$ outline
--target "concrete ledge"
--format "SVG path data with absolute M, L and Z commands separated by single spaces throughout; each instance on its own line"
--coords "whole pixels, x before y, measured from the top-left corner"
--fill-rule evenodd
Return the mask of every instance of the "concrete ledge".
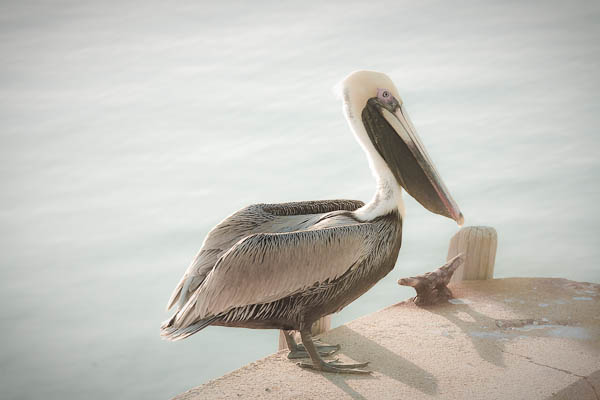
M 451 287 L 456 299 L 451 303 L 421 309 L 408 301 L 397 304 L 334 329 L 321 336 L 325 342 L 342 344 L 342 349 L 338 357 L 344 360 L 370 361 L 371 376 L 325 374 L 301 369 L 286 357 L 287 351 L 281 351 L 177 396 L 177 400 L 238 398 L 249 399 L 423 399 L 427 398 L 464 399 L 600 399 L 600 285 L 574 282 L 562 279 L 512 278 L 483 281 L 467 281 L 455 283 Z

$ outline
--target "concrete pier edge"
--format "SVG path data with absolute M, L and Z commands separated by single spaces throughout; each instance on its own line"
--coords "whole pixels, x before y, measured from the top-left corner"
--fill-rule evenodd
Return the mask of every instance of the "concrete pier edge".
M 343 360 L 370 361 L 369 369 L 374 372 L 368 376 L 326 374 L 298 368 L 295 362 L 287 359 L 285 349 L 176 396 L 176 400 L 237 398 L 252 399 L 430 399 L 600 399 L 600 285 L 555 278 L 508 278 L 502 279 L 454 282 L 450 286 L 455 298 L 445 304 L 420 308 L 408 301 L 403 301 L 322 334 L 322 341 L 343 345 L 338 357 Z

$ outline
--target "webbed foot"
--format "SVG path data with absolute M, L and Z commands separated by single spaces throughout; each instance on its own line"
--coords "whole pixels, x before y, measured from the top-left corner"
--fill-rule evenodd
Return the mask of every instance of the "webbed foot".
M 338 373 L 361 374 L 371 374 L 372 371 L 361 369 L 367 366 L 370 362 L 361 363 L 347 364 L 339 363 L 338 361 L 330 362 L 321 361 L 318 365 L 307 363 L 298 363 L 296 364 L 302 368 L 317 370 L 324 372 Z
M 339 345 L 331 345 L 319 344 L 322 342 L 316 341 L 315 346 L 320 356 L 324 356 L 325 357 L 330 356 L 340 350 L 341 346 Z M 303 344 L 297 344 L 295 349 L 290 352 L 287 357 L 289 359 L 310 358 L 310 354 L 306 350 Z

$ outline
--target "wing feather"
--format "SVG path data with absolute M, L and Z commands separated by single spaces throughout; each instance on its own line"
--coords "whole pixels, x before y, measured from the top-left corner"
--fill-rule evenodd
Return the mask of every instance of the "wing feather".
M 173 292 L 167 304 L 167 311 L 177 304 L 181 310 L 184 305 L 203 282 L 213 268 L 220 257 L 239 241 L 255 233 L 290 231 L 299 229 L 296 225 L 304 220 L 302 216 L 341 210 L 353 211 L 365 204 L 361 201 L 353 200 L 320 200 L 316 201 L 309 201 L 271 204 L 257 204 L 246 207 L 229 216 L 210 231 L 205 240 L 200 251 L 189 266 Z
M 197 320 L 211 317 L 228 311 L 234 308 L 254 304 L 268 303 L 302 291 L 319 283 L 336 279 L 361 262 L 369 254 L 370 240 L 374 235 L 372 223 L 355 223 L 355 224 L 312 230 L 307 230 L 285 233 L 261 233 L 252 235 L 240 241 L 223 255 L 198 289 L 178 314 L 175 322 L 175 326 L 185 326 Z

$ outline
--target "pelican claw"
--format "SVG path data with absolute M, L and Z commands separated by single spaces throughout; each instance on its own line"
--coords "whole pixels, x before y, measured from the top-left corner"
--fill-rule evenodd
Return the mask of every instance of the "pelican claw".
M 341 345 L 324 345 L 314 344 L 320 356 L 327 357 L 333 355 L 341 349 Z M 290 359 L 310 358 L 310 355 L 302 344 L 298 344 L 296 349 L 290 351 L 287 358 Z

